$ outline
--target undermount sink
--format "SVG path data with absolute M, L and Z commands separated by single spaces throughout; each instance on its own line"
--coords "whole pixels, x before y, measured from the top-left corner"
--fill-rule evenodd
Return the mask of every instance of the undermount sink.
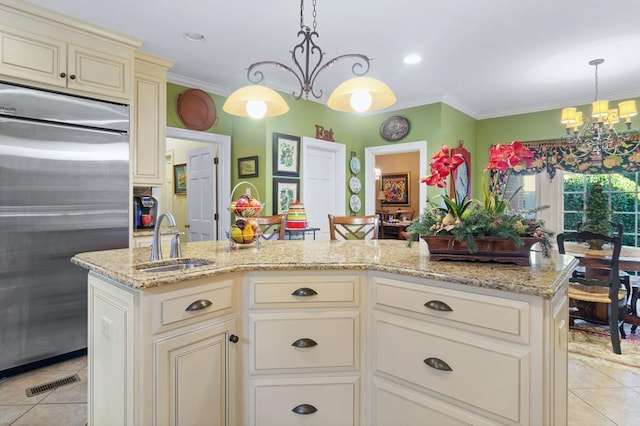
M 155 262 L 137 265 L 135 267 L 136 270 L 142 272 L 164 272 L 184 270 L 212 264 L 213 261 L 202 259 L 174 259 L 165 261 Z

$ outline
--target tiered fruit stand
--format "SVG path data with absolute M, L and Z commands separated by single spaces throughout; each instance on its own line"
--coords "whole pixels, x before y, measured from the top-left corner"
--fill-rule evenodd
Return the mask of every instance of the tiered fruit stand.
M 264 204 L 257 198 L 251 197 L 251 187 L 255 192 L 256 196 L 260 197 L 255 186 L 249 182 L 243 181 L 237 184 L 233 189 L 231 193 L 231 199 L 234 199 L 236 192 L 240 186 L 245 185 L 249 187 L 246 192 L 238 196 L 236 200 L 231 202 L 229 209 L 232 215 L 232 223 L 227 235 L 229 242 L 229 250 L 235 247 L 255 247 L 259 250 L 262 233 L 256 219 L 264 208 Z

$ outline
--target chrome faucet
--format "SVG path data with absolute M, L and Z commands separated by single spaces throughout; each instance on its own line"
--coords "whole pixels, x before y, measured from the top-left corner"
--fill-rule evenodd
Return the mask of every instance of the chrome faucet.
M 174 218 L 171 213 L 167 212 L 162 212 L 158 217 L 154 226 L 152 243 L 151 252 L 151 261 L 162 260 L 162 255 L 160 233 L 160 227 L 163 219 L 166 218 L 168 223 L 168 227 L 175 227 L 176 223 Z

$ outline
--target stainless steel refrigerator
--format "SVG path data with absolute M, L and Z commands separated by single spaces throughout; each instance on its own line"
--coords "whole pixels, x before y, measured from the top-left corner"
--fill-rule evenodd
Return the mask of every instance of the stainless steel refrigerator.
M 80 252 L 128 247 L 129 189 L 129 106 L 110 103 L 14 85 L 0 82 L 0 377 L 86 350 L 87 342 L 87 271 L 70 263 L 70 258 Z

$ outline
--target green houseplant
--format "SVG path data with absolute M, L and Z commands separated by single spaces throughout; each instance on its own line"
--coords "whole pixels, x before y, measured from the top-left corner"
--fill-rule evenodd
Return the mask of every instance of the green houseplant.
M 451 198 L 443 194 L 444 207 L 430 204 L 418 220 L 407 228 L 410 242 L 420 237 L 433 246 L 439 242 L 433 239 L 429 242 L 429 236 L 449 236 L 447 245 L 452 248 L 457 244 L 458 248 L 463 245 L 465 251 L 472 254 L 486 249 L 478 246 L 488 240 L 493 241 L 488 247 L 486 257 L 492 260 L 500 261 L 491 256 L 491 251 L 496 251 L 495 241 L 508 240 L 514 251 L 523 247 L 528 262 L 528 246 L 540 241 L 545 257 L 550 255 L 552 232 L 546 229 L 543 221 L 535 219 L 530 212 L 523 213 L 512 211 L 509 206 L 509 200 L 505 199 L 499 187 L 490 192 L 485 186 L 484 191 L 484 202 L 459 197 L 454 191 L 455 198 Z M 509 144 L 495 145 L 490 150 L 489 164 L 485 170 L 496 170 L 507 173 L 513 170 L 518 170 L 532 165 L 533 153 L 516 141 Z M 447 146 L 443 145 L 441 150 L 435 155 L 430 163 L 431 174 L 419 181 L 430 186 L 445 187 L 447 178 L 451 179 L 451 174 L 462 162 L 452 154 Z M 472 256 L 467 259 L 475 260 Z
M 610 221 L 612 213 L 604 193 L 604 188 L 601 182 L 595 182 L 587 195 L 585 202 L 585 221 L 581 228 L 596 233 L 609 235 L 611 231 L 611 225 Z M 590 240 L 589 243 L 590 248 L 597 249 L 602 249 L 603 241 L 599 240 Z

